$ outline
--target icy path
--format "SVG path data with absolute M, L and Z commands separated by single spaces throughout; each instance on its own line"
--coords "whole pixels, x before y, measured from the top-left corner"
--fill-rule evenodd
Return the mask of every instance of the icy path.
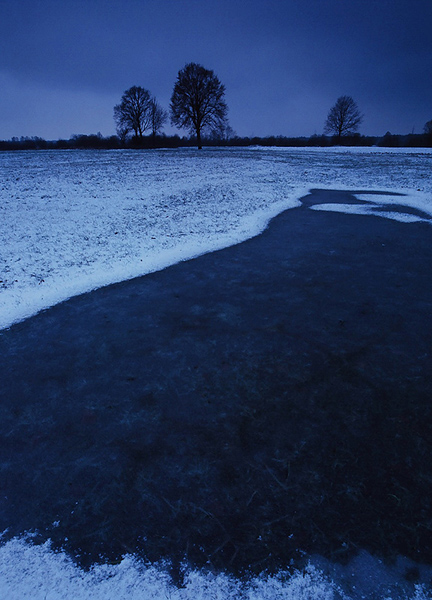
M 206 149 L 201 152 L 189 149 L 156 151 L 31 151 L 0 154 L 0 329 L 70 297 L 108 284 L 148 273 L 185 259 L 242 241 L 257 234 L 264 229 L 269 219 L 286 209 L 298 206 L 298 199 L 312 187 L 402 192 L 406 195 L 402 202 L 432 214 L 432 150 L 391 150 L 361 149 Z M 383 196 L 383 202 L 391 203 L 392 199 Z

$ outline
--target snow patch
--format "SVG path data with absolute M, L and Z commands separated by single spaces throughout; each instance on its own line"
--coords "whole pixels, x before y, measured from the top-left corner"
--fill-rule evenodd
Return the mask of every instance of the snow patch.
M 0 596 L 9 600 L 80 600 L 144 600 L 206 600 L 210 598 L 220 600 L 330 600 L 343 597 L 335 595 L 337 587 L 312 566 L 301 572 L 297 571 L 292 575 L 282 572 L 274 576 L 263 576 L 244 582 L 224 574 L 213 574 L 196 571 L 186 572 L 183 586 L 179 588 L 172 583 L 166 569 L 161 566 L 150 566 L 128 554 L 118 565 L 96 565 L 86 572 L 79 568 L 62 552 L 52 552 L 49 543 L 34 546 L 20 539 L 13 539 L 0 547 Z
M 360 600 L 372 597 L 376 600 L 432 600 L 431 588 L 424 584 L 394 583 L 395 577 L 388 578 L 382 568 L 377 570 L 375 563 L 371 558 L 365 581 L 346 581 L 346 577 L 341 577 L 341 585 L 334 581 L 313 564 L 309 564 L 304 570 L 282 571 L 274 575 L 265 574 L 248 579 L 240 579 L 221 573 L 216 574 L 195 570 L 185 571 L 182 587 L 174 585 L 169 575 L 167 565 L 150 565 L 131 555 L 124 556 L 121 562 L 115 565 L 107 564 L 95 565 L 86 572 L 75 565 L 69 557 L 62 552 L 53 552 L 48 541 L 42 545 L 33 545 L 29 539 L 15 538 L 0 546 L 0 597 L 10 600 L 110 600 L 265 600 Z M 379 578 L 372 587 L 368 578 Z
M 310 207 L 313 210 L 345 213 L 347 214 L 368 215 L 372 215 L 394 220 L 405 223 L 424 222 L 432 222 L 427 219 L 422 218 L 415 215 L 394 211 L 383 211 L 381 205 L 375 204 L 368 206 L 364 205 L 342 204 L 337 204 L 327 203 L 325 204 L 314 205 Z

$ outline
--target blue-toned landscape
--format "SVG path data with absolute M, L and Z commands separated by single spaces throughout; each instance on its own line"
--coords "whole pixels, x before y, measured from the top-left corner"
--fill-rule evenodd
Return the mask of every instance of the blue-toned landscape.
M 430 542 L 431 334 L 432 187 L 429 150 L 387 151 L 372 149 L 261 149 L 142 151 L 3 153 L 1 289 L 1 518 L 0 581 L 9 598 L 90 597 L 219 598 L 427 598 L 430 591 L 432 548 Z

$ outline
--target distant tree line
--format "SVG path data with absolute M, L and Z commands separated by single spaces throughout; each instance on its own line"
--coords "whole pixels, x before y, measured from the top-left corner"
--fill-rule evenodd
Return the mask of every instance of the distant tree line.
M 221 139 L 210 136 L 202 136 L 201 143 L 203 147 L 248 147 L 252 146 L 275 147 L 316 147 L 349 146 L 405 148 L 410 147 L 432 147 L 432 135 L 422 134 L 395 135 L 388 132 L 383 136 L 366 136 L 358 134 L 344 136 L 339 140 L 337 136 L 319 135 L 314 135 L 310 137 L 289 137 L 285 136 L 249 137 L 235 136 Z M 75 135 L 67 140 L 63 139 L 52 141 L 48 141 L 39 137 L 22 137 L 4 141 L 0 141 L 0 151 L 23 150 L 78 149 L 137 149 L 197 147 L 197 140 L 195 136 L 158 135 L 154 140 L 151 135 L 143 136 L 142 141 L 130 140 L 123 142 L 116 136 L 103 137 L 99 134 Z
M 68 140 L 47 141 L 39 137 L 22 137 L 0 142 L 0 150 L 51 149 L 74 149 L 173 148 L 189 146 L 233 146 L 328 147 L 336 145 L 353 146 L 407 147 L 432 147 L 432 119 L 424 125 L 424 134 L 394 135 L 389 132 L 379 137 L 359 135 L 358 130 L 364 118 L 352 96 L 340 96 L 330 110 L 325 123 L 323 135 L 304 137 L 271 136 L 265 137 L 238 137 L 230 126 L 227 117 L 228 109 L 225 99 L 225 88 L 213 71 L 195 63 L 189 63 L 179 71 L 174 87 L 168 113 L 144 87 L 133 86 L 124 92 L 119 103 L 113 108 L 117 135 L 103 137 L 100 133 L 88 135 L 74 135 Z M 161 132 L 169 117 L 173 126 L 187 131 L 189 136 L 165 135 Z

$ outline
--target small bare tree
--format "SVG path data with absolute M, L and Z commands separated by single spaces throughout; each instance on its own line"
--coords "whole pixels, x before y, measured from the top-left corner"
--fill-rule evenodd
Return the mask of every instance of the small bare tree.
M 121 139 L 125 139 L 128 134 L 132 132 L 140 141 L 143 137 L 144 133 L 152 128 L 152 99 L 149 93 L 145 88 L 134 86 L 124 92 L 120 104 L 114 107 L 114 121 L 115 119 L 118 134 Z
M 198 149 L 202 148 L 201 135 L 203 131 L 218 130 L 226 126 L 228 109 L 224 99 L 225 88 L 213 71 L 206 69 L 197 63 L 189 63 L 183 69 L 179 71 L 171 99 L 170 108 L 172 125 L 189 130 L 192 134 L 196 134 Z
M 155 98 L 151 98 L 151 128 L 153 141 L 153 145 L 155 145 L 155 140 L 158 133 L 160 132 L 167 120 L 168 116 L 167 112 L 158 104 Z
M 342 96 L 337 99 L 335 104 L 330 110 L 328 114 L 324 129 L 324 133 L 328 133 L 336 135 L 339 140 L 344 135 L 349 135 L 357 132 L 359 126 L 363 119 L 363 116 L 360 112 L 355 101 L 349 96 Z

